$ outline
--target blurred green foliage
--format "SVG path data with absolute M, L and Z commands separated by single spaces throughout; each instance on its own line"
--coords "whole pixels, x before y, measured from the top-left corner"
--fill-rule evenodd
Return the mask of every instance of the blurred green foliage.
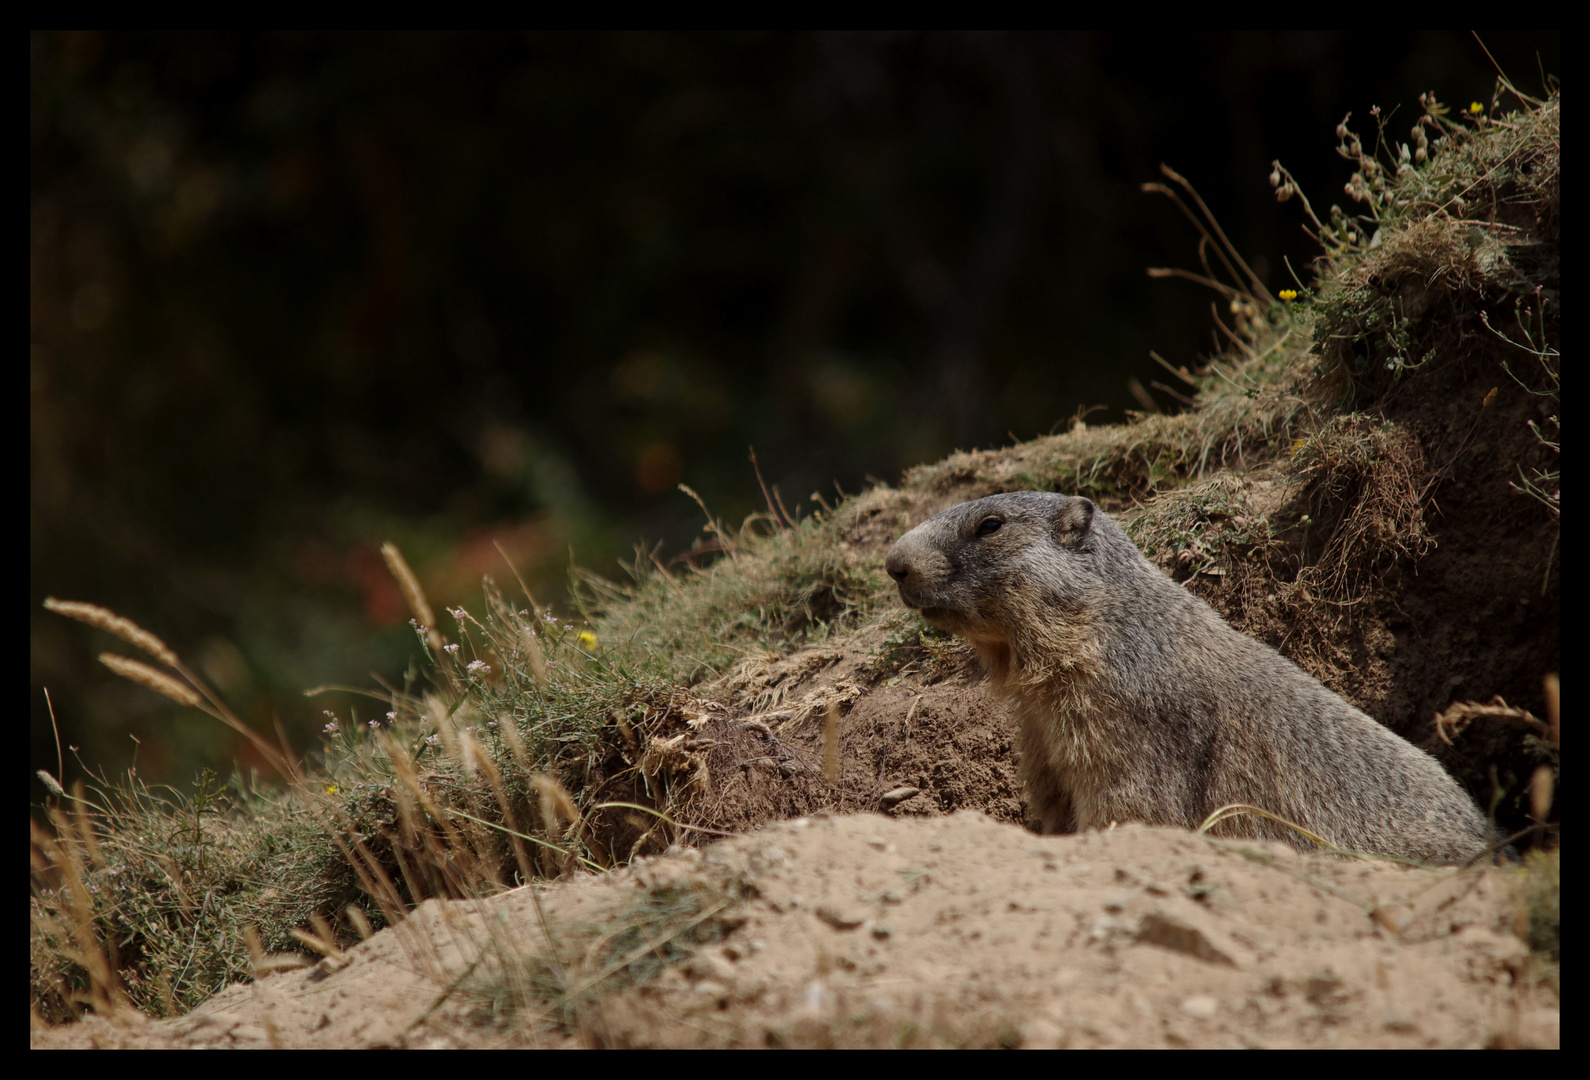
M 242 754 L 225 731 L 97 668 L 90 632 L 39 611 L 44 595 L 101 602 L 161 633 L 264 730 L 277 718 L 297 746 L 309 745 L 322 705 L 298 696 L 310 684 L 400 678 L 415 638 L 376 548 L 392 538 L 417 568 L 435 604 L 476 604 L 481 573 L 508 579 L 500 544 L 542 597 L 558 603 L 569 558 L 604 574 L 641 539 L 678 551 L 700 527 L 699 510 L 674 490 L 684 480 L 731 523 L 760 505 L 747 446 L 793 510 L 813 489 L 855 488 L 950 450 L 1047 432 L 1087 404 L 1139 408 L 1126 383 L 1157 378 L 1148 349 L 1190 366 L 1208 346 L 1208 292 L 1144 277 L 1147 265 L 1196 266 L 1195 237 L 1169 204 L 1138 192 L 1163 159 L 1194 181 L 1240 249 L 1278 289 L 1313 249 L 1267 186 L 1270 159 L 1282 157 L 1318 205 L 1344 200 L 1329 133 L 1345 111 L 1410 103 L 1426 88 L 1452 100 L 1489 99 L 1495 70 L 1461 32 L 1214 35 L 200 35 L 40 33 L 30 37 L 30 430 L 31 768 L 58 768 L 42 687 L 51 689 L 64 742 L 95 768 L 136 764 L 146 780 L 181 780 Z M 1486 44 L 1521 87 L 1560 67 L 1556 33 L 1487 36 Z

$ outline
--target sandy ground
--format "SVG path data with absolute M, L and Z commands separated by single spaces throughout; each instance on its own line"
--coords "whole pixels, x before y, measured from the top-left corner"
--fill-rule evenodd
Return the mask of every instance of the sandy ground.
M 402 925 L 377 933 L 335 962 L 230 987 L 179 1021 L 93 1017 L 79 1024 L 31 1032 L 33 1047 L 721 1046 L 942 1045 L 1046 1047 L 1418 1047 L 1559 1046 L 1559 1005 L 1514 932 L 1516 869 L 1428 870 L 1307 855 L 1279 845 L 1211 840 L 1178 830 L 1135 826 L 1076 836 L 1044 837 L 974 811 L 927 819 L 816 814 L 706 846 L 641 861 L 626 870 L 462 902 L 427 901 Z M 643 942 L 640 951 L 677 958 L 627 987 L 582 995 L 601 945 L 633 922 L 630 912 L 675 902 L 696 897 L 689 929 Z M 584 1008 L 507 1010 L 516 971 L 520 988 L 551 978 Z

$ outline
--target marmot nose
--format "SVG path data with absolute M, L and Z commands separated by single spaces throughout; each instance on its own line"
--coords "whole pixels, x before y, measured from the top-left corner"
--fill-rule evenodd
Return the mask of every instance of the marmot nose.
M 891 551 L 886 559 L 886 573 L 897 582 L 903 582 L 910 574 L 910 563 L 908 559 L 895 551 Z

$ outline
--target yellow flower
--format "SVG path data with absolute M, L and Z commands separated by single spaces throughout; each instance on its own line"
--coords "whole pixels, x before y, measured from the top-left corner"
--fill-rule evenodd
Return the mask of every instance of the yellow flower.
M 326 788 L 326 793 L 329 795 L 334 795 L 337 793 L 338 789 L 336 785 L 332 784 Z
M 1485 111 L 1484 106 L 1480 103 L 1476 101 L 1471 103 L 1468 110 L 1471 115 L 1479 115 Z
M 1296 300 L 1299 294 L 1297 290 L 1289 289 L 1284 289 L 1279 292 L 1279 296 L 1281 300 L 1288 302 Z
M 589 650 L 597 648 L 598 640 L 595 635 L 587 631 L 583 631 L 578 634 L 577 639 L 578 643 L 583 647 Z

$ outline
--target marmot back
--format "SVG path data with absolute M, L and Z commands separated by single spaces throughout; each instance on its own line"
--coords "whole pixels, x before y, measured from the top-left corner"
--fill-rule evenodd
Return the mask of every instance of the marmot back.
M 1046 832 L 1065 832 L 1129 821 L 1196 827 L 1220 805 L 1247 802 L 1305 827 L 1345 849 L 1436 862 L 1462 862 L 1486 850 L 1491 831 L 1477 807 L 1435 760 L 1357 709 L 1269 647 L 1232 629 L 1208 606 L 1148 562 L 1122 530 L 1086 498 L 1018 491 L 951 507 L 907 532 L 890 550 L 886 564 L 904 603 L 934 625 L 973 642 L 998 694 L 1009 701 L 1020 724 L 1021 770 L 1031 805 Z M 1215 831 L 1310 845 L 1291 830 L 1249 814 L 1225 822 Z

